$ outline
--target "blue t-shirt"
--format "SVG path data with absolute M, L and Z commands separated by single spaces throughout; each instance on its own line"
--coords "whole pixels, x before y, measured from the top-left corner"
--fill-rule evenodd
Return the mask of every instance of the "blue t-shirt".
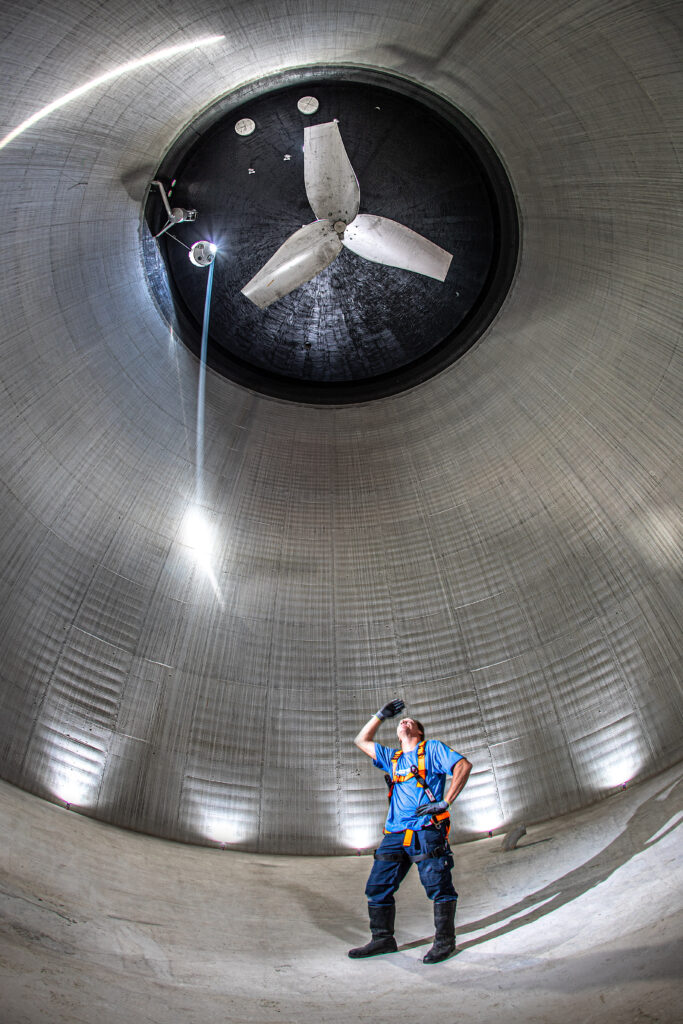
M 416 816 L 415 812 L 419 804 L 430 803 L 424 788 L 418 786 L 414 777 L 405 781 L 394 785 L 389 811 L 385 825 L 386 832 L 399 832 L 407 829 L 422 830 L 429 824 L 430 816 Z M 454 766 L 463 756 L 439 740 L 427 740 L 425 750 L 425 762 L 426 782 L 437 802 L 443 799 L 445 777 L 451 773 Z M 392 773 L 392 758 L 396 750 L 381 745 L 375 742 L 375 758 L 373 762 L 375 766 L 390 774 Z M 411 765 L 418 766 L 418 747 L 407 753 L 401 753 L 397 763 L 397 775 L 402 776 L 410 773 Z

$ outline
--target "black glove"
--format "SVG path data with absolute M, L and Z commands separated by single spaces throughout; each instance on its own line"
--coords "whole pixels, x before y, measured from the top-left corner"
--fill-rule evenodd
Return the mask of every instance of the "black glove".
M 401 699 L 396 699 L 389 702 L 376 712 L 376 716 L 382 721 L 386 719 L 391 718 L 403 711 L 405 707 L 405 703 Z
M 450 806 L 446 800 L 442 800 L 437 802 L 432 802 L 425 804 L 419 806 L 415 812 L 416 816 L 429 816 L 441 814 L 447 811 Z

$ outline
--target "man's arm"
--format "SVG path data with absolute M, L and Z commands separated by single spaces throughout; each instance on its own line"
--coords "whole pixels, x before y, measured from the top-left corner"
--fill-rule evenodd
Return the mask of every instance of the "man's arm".
M 420 805 L 416 811 L 416 815 L 420 817 L 427 815 L 441 814 L 447 811 L 449 807 L 465 786 L 473 765 L 465 758 L 461 757 L 453 768 L 451 781 L 443 800 Z
M 355 738 L 354 743 L 357 747 L 373 759 L 375 759 L 375 745 L 373 738 L 381 724 L 381 720 L 374 714 L 371 719 L 366 723 Z
M 375 758 L 375 745 L 373 738 L 384 719 L 393 717 L 404 709 L 405 705 L 402 700 L 398 699 L 387 703 L 377 712 L 372 717 L 360 731 L 353 741 L 355 745 L 374 760 Z
M 473 765 L 467 759 L 463 757 L 454 765 L 451 781 L 448 789 L 445 795 L 445 799 L 449 805 L 455 800 L 466 784 Z

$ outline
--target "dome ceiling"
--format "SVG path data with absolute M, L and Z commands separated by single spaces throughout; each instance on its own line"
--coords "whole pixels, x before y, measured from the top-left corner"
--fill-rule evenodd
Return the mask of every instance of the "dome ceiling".
M 160 268 L 149 238 L 145 240 L 148 273 L 163 306 L 168 274 L 180 335 L 193 351 L 199 351 L 207 278 L 188 261 L 185 247 L 201 236 L 218 243 L 211 307 L 208 362 L 213 369 L 259 390 L 293 400 L 340 403 L 391 394 L 428 377 L 456 359 L 477 339 L 495 314 L 509 286 L 516 263 L 517 232 L 515 203 L 501 163 L 480 132 L 459 112 L 425 90 L 383 75 L 331 68 L 299 73 L 296 85 L 280 86 L 295 79 L 294 71 L 246 90 L 255 95 L 231 97 L 201 116 L 199 131 L 191 125 L 161 164 L 160 177 L 172 186 L 172 203 L 198 210 L 197 222 L 181 224 L 159 240 L 165 268 Z M 361 212 L 380 215 L 402 223 L 453 255 L 446 281 L 371 262 L 344 248 L 330 267 L 262 311 L 241 293 L 241 289 L 293 232 L 313 219 L 304 186 L 304 127 L 338 120 L 342 139 L 360 184 Z M 145 210 L 151 233 L 160 232 L 166 217 L 158 191 L 152 190 Z M 319 106 L 312 114 L 300 112 L 299 101 L 310 93 Z M 255 129 L 242 136 L 236 129 L 242 122 Z

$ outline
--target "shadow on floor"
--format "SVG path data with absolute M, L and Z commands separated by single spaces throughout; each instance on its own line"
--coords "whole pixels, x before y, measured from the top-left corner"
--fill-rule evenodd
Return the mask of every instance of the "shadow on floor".
M 683 778 L 668 783 L 641 804 L 628 820 L 622 832 L 600 852 L 578 867 L 538 889 L 531 889 L 524 897 L 494 913 L 462 925 L 456 923 L 457 938 L 487 928 L 494 929 L 481 936 L 458 942 L 456 954 L 527 925 L 552 913 L 605 881 L 637 854 L 644 851 L 672 832 L 679 824 Z M 350 946 L 358 944 L 358 927 L 349 921 L 348 901 L 312 892 L 305 885 L 279 884 L 296 898 L 307 916 L 322 930 Z M 399 945 L 400 952 L 432 944 L 434 934 Z M 668 977 L 669 949 L 662 961 L 664 976 Z M 536 845 L 544 840 L 522 844 L 519 849 Z M 640 951 L 634 949 L 632 953 L 635 963 Z M 515 856 L 512 850 L 506 857 Z
M 632 858 L 650 847 L 673 831 L 679 823 L 677 813 L 681 811 L 681 796 L 683 792 L 683 781 L 679 778 L 676 782 L 668 784 L 643 803 L 631 816 L 622 832 L 602 850 L 583 864 L 541 888 L 529 892 L 525 897 L 493 914 L 457 927 L 458 936 L 499 925 L 485 935 L 458 944 L 458 949 L 463 950 L 506 934 L 546 916 L 589 891 L 606 880 Z

